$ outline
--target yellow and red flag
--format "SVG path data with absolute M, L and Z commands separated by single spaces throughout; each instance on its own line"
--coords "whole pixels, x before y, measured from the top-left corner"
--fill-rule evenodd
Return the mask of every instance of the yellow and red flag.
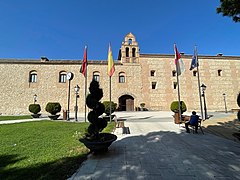
M 111 45 L 109 43 L 108 56 L 108 75 L 111 77 L 113 74 L 115 70 L 113 58 L 112 53 Z

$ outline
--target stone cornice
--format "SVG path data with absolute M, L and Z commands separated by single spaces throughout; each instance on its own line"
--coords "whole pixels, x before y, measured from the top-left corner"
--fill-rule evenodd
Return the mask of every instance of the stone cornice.
M 54 60 L 44 61 L 33 59 L 0 59 L 0 64 L 32 64 L 57 65 L 80 65 L 82 64 L 82 60 Z M 240 56 L 220 56 L 198 55 L 198 59 L 208 59 L 227 60 L 240 60 Z M 174 58 L 174 54 L 140 54 L 140 58 Z M 109 64 L 108 63 L 107 60 L 88 60 L 88 64 L 105 65 Z M 192 55 L 187 55 L 183 54 L 185 55 L 181 55 L 182 58 L 191 59 L 192 59 Z M 114 63 L 116 65 L 122 65 L 122 64 L 119 60 L 115 60 Z
M 226 60 L 240 60 L 240 56 L 219 56 L 215 55 L 217 56 L 203 55 L 198 55 L 198 59 L 211 59 Z M 140 54 L 140 58 L 174 58 L 174 54 Z M 192 55 L 181 55 L 182 58 L 192 59 Z
M 53 60 L 45 61 L 29 59 L 0 59 L 0 64 L 41 64 L 48 65 L 46 64 L 53 65 L 64 65 L 62 64 L 69 65 L 81 65 L 83 61 L 81 60 Z M 108 61 L 106 60 L 88 60 L 88 64 L 106 65 L 108 64 Z M 119 65 L 123 64 L 119 61 L 114 61 L 114 64 Z

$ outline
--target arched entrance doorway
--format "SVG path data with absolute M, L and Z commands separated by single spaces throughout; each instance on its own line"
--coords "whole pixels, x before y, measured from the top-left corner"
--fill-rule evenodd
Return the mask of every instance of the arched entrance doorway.
M 132 96 L 128 95 L 124 95 L 120 97 L 119 98 L 119 111 L 134 111 L 134 98 Z

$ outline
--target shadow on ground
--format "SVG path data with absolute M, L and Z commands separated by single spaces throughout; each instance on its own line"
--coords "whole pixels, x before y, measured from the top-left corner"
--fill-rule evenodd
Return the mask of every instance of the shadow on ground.
M 234 119 L 226 122 L 216 121 L 214 125 L 207 125 L 203 127 L 204 132 L 207 132 L 224 138 L 235 141 L 240 143 L 240 121 L 236 119 Z
M 182 132 L 178 133 L 167 131 L 152 132 L 145 135 L 133 136 L 127 136 L 124 138 L 113 143 L 109 150 L 109 152 L 103 155 L 91 156 L 71 179 L 185 179 L 213 179 L 217 178 L 224 179 L 240 179 L 240 144 L 209 134 L 187 134 L 183 128 Z
M 81 164 L 85 159 L 86 161 L 86 156 L 79 156 L 60 159 L 56 161 L 47 163 L 39 164 L 34 165 L 33 167 L 14 168 L 8 168 L 7 170 L 6 166 L 11 165 L 25 159 L 26 158 L 21 158 L 16 154 L 12 155 L 1 155 L 0 158 L 0 179 L 16 180 L 21 179 L 29 180 L 36 179 L 58 179 L 63 180 L 69 177 L 79 168 L 79 164 Z M 67 174 L 65 173 L 68 172 Z

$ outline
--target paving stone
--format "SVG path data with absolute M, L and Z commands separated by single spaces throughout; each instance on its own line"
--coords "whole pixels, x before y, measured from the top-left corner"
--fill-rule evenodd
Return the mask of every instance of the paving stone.
M 124 174 L 120 173 L 122 174 L 118 174 L 112 173 L 114 174 L 110 174 L 110 179 L 113 180 L 128 180 L 127 174 Z
M 113 143 L 109 149 L 109 152 L 101 156 L 89 156 L 88 160 L 84 162 L 77 172 L 69 179 L 74 180 L 111 180 L 139 180 L 191 180 L 228 179 L 240 179 L 240 144 L 232 141 L 228 140 L 206 133 L 204 135 L 200 134 L 186 134 L 184 128 L 171 122 L 166 121 L 162 122 L 157 121 L 157 118 L 153 119 L 149 118 L 148 121 L 139 121 L 125 122 L 125 126 L 130 128 L 130 134 L 125 134 L 119 133 L 117 141 Z

